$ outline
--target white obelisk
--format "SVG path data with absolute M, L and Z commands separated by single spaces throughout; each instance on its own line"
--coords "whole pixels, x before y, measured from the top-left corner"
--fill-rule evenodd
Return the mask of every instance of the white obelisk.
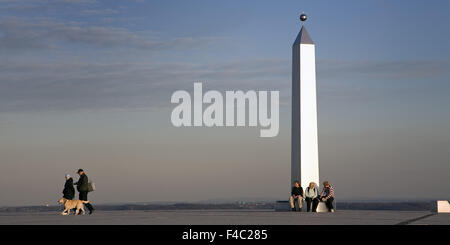
M 317 120 L 316 78 L 315 61 L 315 46 L 306 29 L 303 25 L 292 47 L 292 125 L 291 140 L 291 184 L 297 179 L 305 190 L 311 181 L 319 185 L 318 139 Z M 302 14 L 300 18 L 302 22 L 306 20 L 306 15 Z

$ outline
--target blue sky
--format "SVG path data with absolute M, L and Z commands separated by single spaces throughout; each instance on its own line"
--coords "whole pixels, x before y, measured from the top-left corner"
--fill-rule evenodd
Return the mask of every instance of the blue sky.
M 0 179 L 0 195 L 9 201 L 0 205 L 27 204 L 27 195 L 36 196 L 36 202 L 45 203 L 59 193 L 62 175 L 83 166 L 101 183 L 119 179 L 126 185 L 118 186 L 113 183 L 95 197 L 98 202 L 147 201 L 173 200 L 178 201 L 194 201 L 217 198 L 257 197 L 262 198 L 282 198 L 289 186 L 291 46 L 300 28 L 299 15 L 303 10 L 308 16 L 307 28 L 316 45 L 321 178 L 334 183 L 343 199 L 436 198 L 449 198 L 450 192 L 438 186 L 448 185 L 450 133 L 450 62 L 449 1 L 157 1 L 43 0 L 0 0 L 0 171 L 12 173 L 10 177 Z M 169 122 L 171 109 L 170 96 L 176 89 L 192 90 L 193 81 L 203 81 L 206 89 L 279 90 L 282 104 L 280 136 L 266 140 L 257 139 L 257 129 L 199 129 L 173 128 Z M 42 184 L 48 191 L 20 190 L 19 183 L 39 181 L 39 173 L 51 176 Z M 157 189 L 170 178 L 179 179 L 192 192 L 180 194 L 176 199 L 170 193 L 178 189 L 176 184 L 166 184 L 164 193 Z M 399 195 L 392 187 L 407 188 L 412 181 L 421 194 L 406 190 Z M 267 186 L 265 192 L 257 190 L 262 178 Z M 212 182 L 221 185 L 213 192 L 207 187 Z M 128 192 L 132 188 L 139 191 Z

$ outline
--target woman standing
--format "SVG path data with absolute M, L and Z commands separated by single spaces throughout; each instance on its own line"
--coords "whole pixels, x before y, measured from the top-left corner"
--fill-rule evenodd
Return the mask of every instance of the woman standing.
M 66 180 L 63 191 L 63 197 L 69 200 L 72 200 L 74 198 L 75 194 L 75 190 L 73 184 L 73 180 L 69 174 L 66 174 L 65 176 Z

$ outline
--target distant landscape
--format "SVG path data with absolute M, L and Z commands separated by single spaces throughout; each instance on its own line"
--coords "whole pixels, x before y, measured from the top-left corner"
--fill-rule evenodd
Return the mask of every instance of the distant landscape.
M 275 203 L 271 201 L 269 202 L 259 201 L 261 202 L 245 202 L 223 203 L 154 203 L 144 204 L 140 203 L 136 204 L 102 204 L 95 205 L 97 210 L 111 211 L 130 210 L 211 210 L 263 210 L 274 209 Z M 338 210 L 385 210 L 408 211 L 436 211 L 436 201 L 418 201 L 416 202 L 338 202 L 336 205 Z M 61 210 L 62 206 L 39 206 L 0 207 L 0 212 L 34 212 L 57 211 Z

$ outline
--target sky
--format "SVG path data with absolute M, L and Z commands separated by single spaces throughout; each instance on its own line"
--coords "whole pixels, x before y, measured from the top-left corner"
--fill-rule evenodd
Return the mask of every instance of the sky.
M 449 1 L 277 1 L 155 1 L 139 0 L 117 1 L 87 0 L 0 0 L 0 206 L 55 204 L 61 195 L 65 173 L 73 174 L 82 167 L 98 189 L 88 196 L 93 203 L 154 202 L 163 201 L 186 202 L 247 199 L 262 200 L 286 199 L 290 192 L 290 131 L 291 47 L 301 26 L 298 16 L 304 11 L 309 17 L 305 25 L 316 47 L 320 179 L 329 181 L 335 188 L 337 200 L 397 200 L 450 199 L 450 62 Z M 203 82 L 204 90 L 280 90 L 280 133 L 274 138 L 259 138 L 259 128 L 250 127 L 234 128 L 175 128 L 169 120 L 174 105 L 169 102 L 175 90 L 193 91 L 193 82 Z

